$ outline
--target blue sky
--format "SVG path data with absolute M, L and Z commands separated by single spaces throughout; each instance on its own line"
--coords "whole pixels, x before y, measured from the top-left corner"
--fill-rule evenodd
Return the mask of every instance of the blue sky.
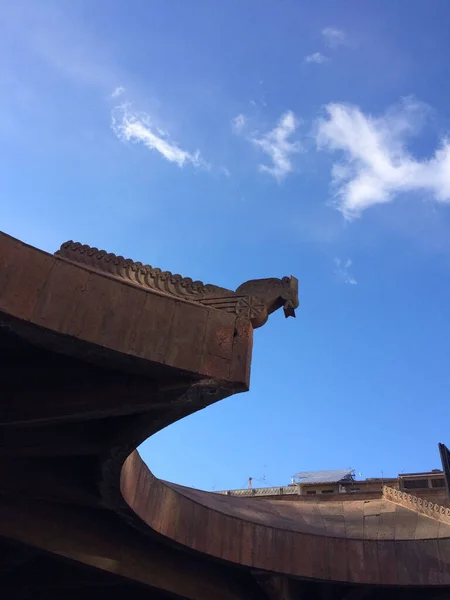
M 440 467 L 436 442 L 450 443 L 450 376 L 448 368 L 450 341 L 450 127 L 448 62 L 450 15 L 447 1 L 398 0 L 394 2 L 260 0 L 213 2 L 209 0 L 49 1 L 13 0 L 0 3 L 0 206 L 1 230 L 51 252 L 69 238 L 232 290 L 247 279 L 293 275 L 299 278 L 301 302 L 295 321 L 277 313 L 255 335 L 251 392 L 226 400 L 167 429 L 142 446 L 143 457 L 158 476 L 205 489 L 242 487 L 249 476 L 276 485 L 289 482 L 294 471 L 351 467 L 369 477 Z

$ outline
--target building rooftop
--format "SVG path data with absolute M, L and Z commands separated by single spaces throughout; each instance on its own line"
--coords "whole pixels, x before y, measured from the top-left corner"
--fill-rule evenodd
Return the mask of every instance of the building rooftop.
M 300 472 L 292 476 L 295 479 L 300 479 L 299 483 L 305 484 L 328 483 L 336 483 L 345 480 L 353 480 L 353 469 L 342 469 L 340 470 L 310 471 L 311 472 Z
M 421 477 L 427 477 L 431 476 L 442 475 L 444 471 L 437 469 L 433 469 L 433 470 L 425 472 L 407 473 L 402 473 L 398 475 L 399 478 L 414 477 L 414 478 Z

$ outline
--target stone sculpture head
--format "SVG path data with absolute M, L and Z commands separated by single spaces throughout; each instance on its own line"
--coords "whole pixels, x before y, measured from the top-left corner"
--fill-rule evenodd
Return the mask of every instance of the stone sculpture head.
M 298 280 L 292 276 L 288 276 L 281 279 L 275 278 L 260 279 L 248 281 L 237 288 L 235 295 L 241 295 L 254 296 L 263 301 L 266 306 L 268 315 L 282 307 L 283 307 L 285 317 L 295 317 L 295 309 L 299 306 L 298 289 Z

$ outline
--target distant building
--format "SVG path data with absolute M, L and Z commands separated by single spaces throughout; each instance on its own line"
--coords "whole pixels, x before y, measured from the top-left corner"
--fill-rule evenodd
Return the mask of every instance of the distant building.
M 297 488 L 299 495 L 333 494 L 338 493 L 345 493 L 351 491 L 359 491 L 355 484 L 354 472 L 351 468 L 346 470 L 332 470 L 324 471 L 302 472 L 296 474 L 292 477 L 293 483 Z
M 445 483 L 444 471 L 437 469 L 427 472 L 399 474 L 397 478 L 368 478 L 361 480 L 356 480 L 353 469 L 344 469 L 342 470 L 335 470 L 304 472 L 296 473 L 291 479 L 291 483 L 285 486 L 239 489 L 223 491 L 217 493 L 235 496 L 243 496 L 260 498 L 267 497 L 289 500 L 307 500 L 320 495 L 322 500 L 326 496 L 331 500 L 338 495 L 346 494 L 348 498 L 356 494 L 358 499 L 367 499 L 379 497 L 382 493 L 384 485 L 415 495 L 444 506 L 449 506 Z
M 440 489 L 445 489 L 445 480 L 443 471 L 436 469 L 429 472 L 401 474 L 398 476 L 399 488 L 406 491 L 410 491 L 414 494 L 415 492 L 410 490 Z

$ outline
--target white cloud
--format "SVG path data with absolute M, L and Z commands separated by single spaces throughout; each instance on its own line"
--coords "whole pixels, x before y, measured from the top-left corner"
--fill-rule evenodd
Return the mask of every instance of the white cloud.
M 144 113 L 138 113 L 131 110 L 129 105 L 124 105 L 116 108 L 113 112 L 111 126 L 117 137 L 122 141 L 126 141 L 139 142 L 145 145 L 149 150 L 153 150 L 157 152 L 168 161 L 177 164 L 180 168 L 189 163 L 196 167 L 210 168 L 202 159 L 199 151 L 192 153 L 180 148 L 177 143 L 173 142 L 165 132 L 153 125 L 150 116 Z
M 295 132 L 299 124 L 293 112 L 288 110 L 281 116 L 277 125 L 274 129 L 259 137 L 254 136 L 250 138 L 253 144 L 258 147 L 271 158 L 273 164 L 269 166 L 260 164 L 258 170 L 268 173 L 278 180 L 282 179 L 294 169 L 291 160 L 291 155 L 300 151 L 301 149 L 299 142 L 292 142 L 288 140 Z
M 343 30 L 333 27 L 327 27 L 322 30 L 322 34 L 327 45 L 332 48 L 336 48 L 340 45 L 345 45 L 347 42 L 347 37 Z
M 392 202 L 399 194 L 407 192 L 424 192 L 438 202 L 450 203 L 450 140 L 444 137 L 431 158 L 420 160 L 412 156 L 406 148 L 407 138 L 419 132 L 429 107 L 410 98 L 405 98 L 399 106 L 393 107 L 380 117 L 375 117 L 363 113 L 359 107 L 342 104 L 330 104 L 326 106 L 326 117 L 319 120 L 316 136 L 318 148 L 340 153 L 341 161 L 334 164 L 332 170 L 332 177 L 336 190 L 336 204 L 347 219 L 358 217 L 362 211 L 374 205 Z
M 244 128 L 246 123 L 246 116 L 241 113 L 234 118 L 231 123 L 233 132 L 236 134 L 240 134 Z
M 119 86 L 115 88 L 111 95 L 112 98 L 116 98 L 121 95 L 125 92 L 125 88 L 123 86 Z
M 357 280 L 350 274 L 349 270 L 352 265 L 352 260 L 348 259 L 344 262 L 339 258 L 334 258 L 335 268 L 334 272 L 338 279 L 343 283 L 351 285 L 357 285 Z
M 314 53 L 306 56 L 304 60 L 306 61 L 304 62 L 311 63 L 322 64 L 328 61 L 328 58 L 320 52 L 316 52 Z

